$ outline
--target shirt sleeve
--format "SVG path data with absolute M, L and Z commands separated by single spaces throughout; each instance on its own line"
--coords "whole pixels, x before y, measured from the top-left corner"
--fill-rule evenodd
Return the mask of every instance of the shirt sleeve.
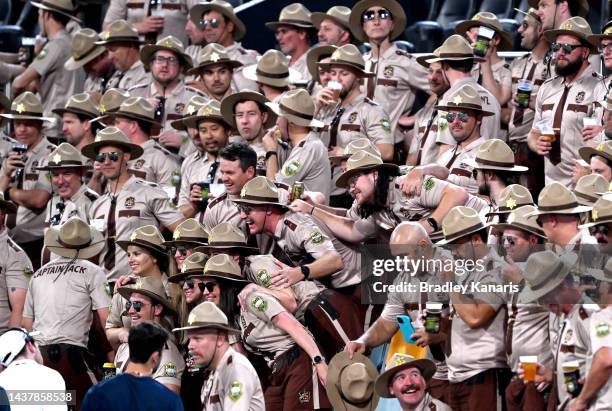
M 187 177 L 187 171 L 185 165 L 188 163 L 184 162 L 181 166 L 181 188 L 180 186 L 178 205 L 179 207 L 189 203 L 190 199 L 191 183 Z
M 425 207 L 430 208 L 436 208 L 440 203 L 443 191 L 447 187 L 449 183 L 445 181 L 439 180 L 435 178 L 430 176 L 426 176 L 423 181 L 419 202 Z
M 181 387 L 181 376 L 185 367 L 184 361 L 177 349 L 173 346 L 169 345 L 169 348 L 163 351 L 158 368 L 152 377 L 161 384 L 172 384 Z
M 15 251 L 10 254 L 11 259 L 7 262 L 6 273 L 6 282 L 7 288 L 16 288 L 27 289 L 30 281 L 30 277 L 33 272 L 32 265 L 27 255 L 22 251 Z
M 90 296 L 92 300 L 92 309 L 95 310 L 106 308 L 109 308 L 111 304 L 111 292 L 109 283 L 107 282 L 105 274 L 101 268 L 97 267 L 92 274 L 92 281 L 90 285 L 91 289 L 90 292 Z
M 602 310 L 602 312 L 594 314 L 589 323 L 589 331 L 593 355 L 601 348 L 612 348 L 612 319 L 600 315 L 606 312 Z
M 271 323 L 274 317 L 279 314 L 286 311 L 285 309 L 276 298 L 266 293 L 254 291 L 249 294 L 246 299 L 247 305 L 248 303 L 247 309 L 259 319 L 267 323 Z
M 123 327 L 121 315 L 124 309 L 123 305 L 124 299 L 117 293 L 113 295 L 111 302 L 110 308 L 105 326 L 106 329 Z
M 59 57 L 65 52 L 60 47 L 59 43 L 53 41 L 49 41 L 34 59 L 30 66 L 33 69 L 41 76 L 43 76 L 59 68 L 60 62 L 63 66 L 64 61 Z
M 126 0 L 111 0 L 104 19 L 104 23 L 111 23 L 117 20 L 122 19 L 127 19 L 127 7 Z
M 167 195 L 164 190 L 154 187 L 150 187 L 152 188 L 149 200 L 149 203 L 153 213 L 158 220 L 166 227 L 173 224 L 183 218 L 179 210 L 171 207 L 169 203 Z
M 389 116 L 381 106 L 375 105 L 368 105 L 369 110 L 366 114 L 366 123 L 364 126 L 368 139 L 374 144 L 394 144 L 393 135 L 391 129 L 391 125 Z
M 32 283 L 28 289 L 26 295 L 23 312 L 23 317 L 32 318 L 33 320 L 34 316 L 34 307 L 33 294 L 32 296 L 34 284 Z
M 371 238 L 376 236 L 378 232 L 378 226 L 376 223 L 374 215 L 367 218 L 361 218 L 354 222 L 354 226 L 357 231 L 367 238 Z
M 295 234 L 300 241 L 302 246 L 308 254 L 309 254 L 314 258 L 320 258 L 325 253 L 329 251 L 336 251 L 331 239 L 324 234 L 320 228 L 314 222 L 311 224 L 299 224 L 296 230 Z
M 234 361 L 229 372 L 227 374 L 224 379 L 226 383 L 224 387 L 220 387 L 220 397 L 222 397 L 223 411 L 239 411 L 248 410 L 252 397 L 257 389 L 258 382 L 257 377 L 252 374 L 251 370 L 244 365 Z

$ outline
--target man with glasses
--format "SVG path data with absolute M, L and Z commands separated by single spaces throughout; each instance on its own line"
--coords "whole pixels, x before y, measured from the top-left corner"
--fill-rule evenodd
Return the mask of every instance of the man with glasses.
M 89 215 L 91 224 L 105 233 L 107 246 L 100 255 L 100 262 L 106 273 L 109 281 L 114 282 L 121 276 L 129 272 L 127 253 L 116 246 L 115 241 L 127 239 L 137 228 L 145 225 L 164 226 L 173 231 L 183 220 L 181 214 L 170 206 L 166 192 L 155 185 L 130 175 L 128 169 L 128 161 L 137 159 L 144 152 L 141 147 L 130 142 L 120 130 L 114 127 L 108 127 L 98 132 L 95 142 L 83 147 L 82 154 L 100 163 L 100 170 L 108 182 L 108 191 L 92 204 Z
M 150 75 L 146 72 L 140 57 L 139 47 L 141 43 L 136 29 L 129 23 L 124 20 L 116 20 L 111 24 L 101 34 L 102 39 L 94 44 L 105 46 L 114 65 L 116 70 L 108 83 L 107 88 L 118 88 L 126 90 L 134 86 L 150 81 Z
M 392 41 L 403 33 L 406 25 L 406 16 L 402 7 L 396 0 L 361 0 L 353 6 L 349 20 L 349 24 L 355 38 L 361 42 L 369 42 L 372 50 L 364 56 L 366 70 L 375 75 L 364 80 L 364 92 L 366 97 L 379 103 L 390 116 L 390 130 L 394 130 L 395 159 L 405 163 L 404 135 L 399 126 L 413 126 L 407 117 L 411 110 L 415 100 L 415 91 L 419 89 L 428 92 L 427 72 L 417 62 L 413 56 L 394 45 Z
M 161 279 L 153 277 L 138 278 L 135 284 L 120 287 L 116 290 L 125 300 L 125 313 L 131 319 L 130 328 L 137 326 L 147 320 L 163 327 L 169 332 L 165 317 L 176 315 L 168 299 Z M 174 337 L 170 335 L 160 355 L 159 365 L 153 373 L 151 377 L 172 391 L 179 394 L 181 385 L 181 376 L 185 367 L 185 363 L 181 354 L 177 347 Z M 129 365 L 130 349 L 127 341 L 118 346 L 114 361 L 118 373 L 129 372 Z
M 598 47 L 598 51 L 601 56 L 603 63 L 604 67 L 609 71 L 612 67 L 612 20 L 606 23 L 603 28 L 601 34 L 596 34 L 589 37 L 589 41 L 590 41 Z M 612 86 L 612 76 L 607 75 L 604 81 L 605 81 L 608 92 Z
M 150 102 L 157 101 L 155 105 L 155 120 L 161 124 L 161 130 L 156 127 L 152 130 L 151 136 L 157 136 L 156 138 L 161 145 L 175 151 L 179 150 L 186 140 L 186 135 L 172 128 L 170 122 L 182 117 L 185 103 L 196 95 L 205 96 L 202 92 L 185 84 L 183 74 L 192 67 L 192 60 L 184 51 L 183 45 L 176 37 L 169 36 L 160 40 L 154 45 L 146 45 L 140 51 L 140 57 L 145 69 L 151 73 L 151 80 L 133 87 L 128 90 L 132 97 L 146 97 Z
M 528 144 L 531 150 L 544 157 L 546 185 L 555 180 L 569 187 L 574 186 L 571 180 L 575 163 L 580 159 L 578 151 L 583 146 L 596 147 L 601 141 L 601 125 L 584 126 L 585 118 L 593 118 L 599 124 L 602 117 L 602 108 L 596 103 L 603 100 L 606 92 L 605 85 L 600 75 L 589 65 L 588 57 L 596 48 L 589 40 L 592 32 L 588 23 L 582 17 L 573 17 L 563 23 L 559 30 L 549 30 L 544 33 L 545 38 L 552 43 L 551 47 L 555 54 L 556 62 L 556 72 L 558 76 L 545 82 L 539 89 L 535 104 L 536 110 L 533 126 L 528 137 Z

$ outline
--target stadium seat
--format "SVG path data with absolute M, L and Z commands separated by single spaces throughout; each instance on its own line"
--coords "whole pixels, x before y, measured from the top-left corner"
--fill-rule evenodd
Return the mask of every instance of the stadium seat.
M 511 18 L 514 13 L 513 7 L 515 2 L 507 0 L 483 0 L 479 8 L 478 12 L 490 12 L 496 15 L 500 19 Z
M 19 49 L 22 44 L 23 31 L 21 27 L 16 25 L 4 25 L 0 27 L 0 52 L 7 53 L 18 53 Z
M 512 19 L 500 19 L 500 23 L 504 31 L 509 32 L 513 40 L 513 50 L 520 50 L 520 41 L 521 37 L 519 33 L 518 34 L 518 29 L 520 25 L 516 20 Z
M 9 20 L 11 16 L 11 0 L 0 0 L 0 24 L 4 25 L 9 24 Z
M 453 30 L 458 21 L 462 21 L 470 18 L 473 16 L 474 4 L 474 0 L 445 0 L 441 8 L 436 20 L 442 27 L 445 30 L 452 28 Z
M 394 42 L 395 46 L 402 50 L 403 50 L 410 53 L 414 53 L 415 51 L 415 47 L 413 43 L 403 40 L 398 40 Z
M 442 27 L 436 21 L 420 21 L 408 28 L 405 32 L 406 39 L 414 45 L 415 52 L 426 53 L 432 52 L 436 48 L 441 45 L 444 39 Z

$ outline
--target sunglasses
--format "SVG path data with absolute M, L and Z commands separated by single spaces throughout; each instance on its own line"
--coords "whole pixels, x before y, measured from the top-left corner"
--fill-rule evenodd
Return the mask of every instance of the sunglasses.
M 350 187 L 355 185 L 357 180 L 363 175 L 367 174 L 365 173 L 357 173 L 350 177 L 348 182 Z
M 504 244 L 506 243 L 504 242 L 508 242 L 508 244 L 512 247 L 514 247 L 516 245 L 516 241 L 515 237 L 507 236 L 502 236 L 501 239 L 501 243 Z
M 577 45 L 568 44 L 564 44 L 555 42 L 551 44 L 551 48 L 553 52 L 557 52 L 562 49 L 563 50 L 565 54 L 570 54 L 574 49 L 581 47 L 585 47 L 581 44 Z
M 188 256 L 187 255 L 188 252 L 191 248 L 184 246 L 176 246 L 178 247 L 174 247 L 174 248 L 175 253 L 179 253 L 182 257 Z
M 150 305 L 149 303 L 144 303 L 140 301 L 133 301 L 135 302 L 130 301 L 126 301 L 125 306 L 125 310 L 128 312 L 133 305 L 134 310 L 138 313 L 140 312 L 143 306 Z
M 119 160 L 120 154 L 117 152 L 110 152 L 106 153 L 98 153 L 96 156 L 96 161 L 100 163 L 104 163 L 107 156 L 111 161 L 115 162 Z
M 248 215 L 252 212 L 253 208 L 247 205 L 243 204 L 238 204 L 237 206 L 240 212 L 245 213 L 243 214 Z
M 605 225 L 601 224 L 603 225 L 598 225 L 593 227 L 589 227 L 589 231 L 591 235 L 594 235 L 598 233 L 604 235 L 605 237 L 609 233 L 609 229 L 607 225 Z
M 388 10 L 384 9 L 380 9 L 376 11 L 370 10 L 364 12 L 361 17 L 362 23 L 366 21 L 370 21 L 374 20 L 377 15 L 379 19 L 382 20 L 393 19 L 392 15 Z
M 459 118 L 459 120 L 463 123 L 467 123 L 469 119 L 469 114 L 465 112 L 451 112 L 453 113 L 448 113 L 446 114 L 446 118 L 448 123 L 453 123 L 455 119 L 455 118 Z
M 220 20 L 213 18 L 214 19 L 206 20 L 200 20 L 199 22 L 199 26 L 203 31 L 210 23 L 211 28 L 217 28 L 220 24 Z
M 151 62 L 154 63 L 161 64 L 168 63 L 168 65 L 177 65 L 179 62 L 178 58 L 177 58 L 173 56 L 168 57 L 160 56 L 156 56 L 152 58 L 151 57 Z

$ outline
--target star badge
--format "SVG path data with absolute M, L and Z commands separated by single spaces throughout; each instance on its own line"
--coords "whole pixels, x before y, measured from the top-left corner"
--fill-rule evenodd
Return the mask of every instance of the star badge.
M 220 60 L 221 59 L 220 55 L 216 52 L 213 52 L 210 56 L 210 60 L 214 62 L 216 62 Z
M 202 113 L 203 115 L 208 116 L 212 114 L 213 113 L 213 109 L 209 106 L 205 106 L 207 107 L 203 108 Z
M 191 115 L 196 111 L 196 107 L 192 105 L 189 105 L 187 108 L 187 112 L 190 116 Z
M 176 229 L 173 235 L 173 239 L 176 240 L 180 238 L 181 234 L 180 235 L 180 230 Z
M 99 110 L 100 114 L 104 114 L 106 110 L 105 106 L 104 104 L 100 104 L 99 106 Z
M 340 51 L 339 50 L 335 50 L 331 57 L 332 60 L 337 60 L 341 59 L 341 55 L 342 55 Z
M 604 151 L 605 145 L 604 143 L 601 143 L 597 146 L 596 150 L 600 151 Z
M 142 288 L 142 278 L 138 278 L 132 288 L 138 289 Z
M 453 98 L 453 103 L 457 105 L 461 104 L 463 101 L 462 97 L 459 95 L 458 95 Z
M 135 232 L 134 231 L 130 237 L 130 241 L 132 241 L 132 242 L 137 239 L 137 233 Z
M 74 52 L 73 51 L 72 56 L 74 60 L 78 60 L 80 56 L 80 54 L 76 52 Z
M 181 273 L 185 273 L 187 271 L 187 267 L 184 263 L 181 270 Z
M 104 38 L 104 40 L 108 40 L 109 36 L 110 38 L 110 33 L 109 31 L 105 31 L 103 36 Z
M 18 113 L 22 113 L 26 111 L 26 108 L 24 104 L 23 103 L 19 103 L 17 106 L 16 110 Z
M 506 207 L 512 210 L 513 209 L 515 208 L 517 204 L 516 199 L 515 199 L 512 197 L 511 197 L 506 200 Z
M 593 209 L 591 213 L 591 217 L 593 221 L 596 221 L 598 218 L 598 211 L 595 209 Z
M 394 365 L 397 366 L 404 364 L 406 361 L 407 360 L 403 357 L 399 356 L 395 358 Z
M 173 43 L 168 39 L 167 39 L 163 41 L 161 45 L 167 47 L 172 47 L 173 45 Z
M 57 154 L 53 156 L 53 162 L 56 163 L 60 163 L 62 159 L 61 155 L 59 154 Z

